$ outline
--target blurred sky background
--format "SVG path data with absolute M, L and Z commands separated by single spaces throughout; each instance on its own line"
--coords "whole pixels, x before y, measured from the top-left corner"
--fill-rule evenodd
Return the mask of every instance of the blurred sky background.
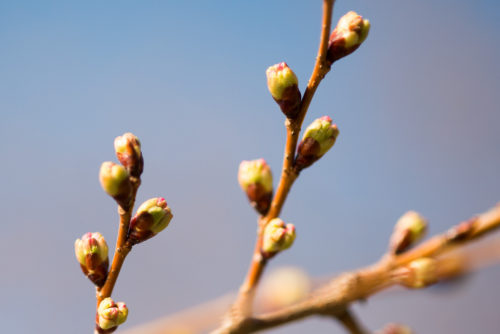
M 236 175 L 240 160 L 265 157 L 278 179 L 284 142 L 284 118 L 266 89 L 265 68 L 285 60 L 298 76 L 302 92 L 314 65 L 320 29 L 321 1 L 272 0 L 261 1 L 0 1 L 0 128 L 2 240 L 0 244 L 0 319 L 3 333 L 92 333 L 95 303 L 93 286 L 82 274 L 74 256 L 73 241 L 87 231 L 101 231 L 113 250 L 118 222 L 115 203 L 99 188 L 98 171 L 102 161 L 114 160 L 113 139 L 129 130 L 141 138 L 146 166 L 137 202 L 156 196 L 165 196 L 175 215 L 168 229 L 149 241 L 134 248 L 124 266 L 112 297 L 129 305 L 130 313 L 125 329 L 208 300 L 238 288 L 247 269 L 255 237 L 256 217 L 238 186 Z M 298 236 L 293 247 L 275 258 L 269 266 L 298 265 L 313 275 L 327 275 L 373 263 L 384 252 L 395 220 L 410 208 L 421 212 L 429 219 L 431 235 L 500 202 L 500 114 L 499 110 L 500 66 L 500 1 L 464 1 L 338 0 L 334 12 L 334 21 L 351 9 L 370 19 L 373 27 L 366 42 L 356 53 L 336 63 L 317 91 L 304 125 L 321 116 L 330 114 L 341 130 L 335 148 L 300 176 L 285 205 L 281 218 L 296 224 Z M 373 330 L 392 320 L 408 324 L 418 333 L 493 334 L 500 332 L 500 266 L 472 275 L 460 289 L 412 291 L 399 294 L 381 294 L 355 307 L 365 324 Z M 332 320 L 312 318 L 269 333 L 344 333 Z

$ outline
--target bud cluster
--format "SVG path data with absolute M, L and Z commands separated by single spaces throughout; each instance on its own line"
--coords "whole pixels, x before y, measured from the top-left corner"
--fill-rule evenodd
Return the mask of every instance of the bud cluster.
M 104 162 L 101 166 L 99 176 L 100 182 L 103 189 L 107 194 L 114 198 L 121 207 L 128 209 L 131 201 L 132 193 L 132 178 L 139 178 L 143 169 L 143 159 L 139 139 L 131 133 L 126 133 L 116 138 L 114 142 L 115 151 L 118 159 L 123 166 L 110 162 Z
M 390 252 L 394 254 L 398 254 L 408 249 L 412 245 L 414 244 L 424 236 L 427 229 L 427 220 L 418 213 L 414 211 L 407 211 L 404 215 L 400 217 L 395 226 L 390 242 Z
M 366 19 L 364 19 L 354 11 L 350 11 L 341 18 L 330 36 L 327 55 L 327 61 L 330 66 L 336 61 L 352 53 L 363 43 L 367 36 L 370 29 L 370 22 Z
M 238 175 L 238 181 L 242 189 L 246 194 L 253 207 L 262 215 L 266 214 L 269 209 L 271 203 L 273 191 L 273 182 L 271 170 L 269 166 L 264 159 L 256 159 L 258 160 L 242 161 L 239 166 Z
M 116 303 L 109 297 L 102 300 L 99 305 L 97 311 L 96 318 L 96 322 L 100 329 L 105 330 L 109 330 L 118 326 L 125 322 L 127 318 L 128 314 L 128 309 L 125 303 L 121 302 Z
M 301 94 L 298 85 L 298 80 L 295 74 L 288 66 L 285 62 L 283 62 L 270 66 L 266 71 L 268 88 L 273 98 L 278 104 L 285 115 L 289 118 L 295 118 L 299 112 L 301 100 Z
M 103 236 L 99 232 L 91 233 L 90 232 L 83 235 L 82 238 L 75 241 L 75 254 L 83 272 L 96 286 L 103 286 L 107 276 L 109 263 L 108 256 L 108 246 Z
M 295 166 L 299 171 L 311 165 L 325 154 L 334 144 L 339 133 L 337 125 L 332 123 L 332 119 L 328 116 L 324 116 L 317 119 L 307 127 L 301 141 L 298 146 L 297 154 L 295 162 Z
M 128 241 L 132 244 L 136 244 L 146 240 L 156 235 L 168 226 L 173 216 L 164 198 L 153 198 L 146 201 L 138 208 L 135 216 L 131 219 L 128 236 Z
M 262 250 L 264 254 L 268 256 L 272 256 L 280 251 L 287 249 L 292 245 L 296 237 L 295 228 L 293 224 L 285 224 L 282 220 L 278 218 L 274 218 L 267 224 L 264 230 Z

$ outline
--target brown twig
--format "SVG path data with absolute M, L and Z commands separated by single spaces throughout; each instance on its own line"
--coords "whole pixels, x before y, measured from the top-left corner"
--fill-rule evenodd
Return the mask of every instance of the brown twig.
M 300 110 L 296 118 L 292 119 L 287 119 L 286 124 L 287 137 L 286 142 L 281 177 L 269 211 L 265 216 L 259 218 L 259 225 L 256 242 L 250 266 L 244 282 L 241 287 L 239 295 L 233 309 L 233 315 L 238 314 L 246 316 L 251 315 L 251 307 L 255 293 L 255 289 L 264 270 L 267 260 L 262 256 L 261 251 L 264 227 L 272 219 L 278 217 L 290 190 L 299 173 L 294 167 L 294 158 L 301 126 L 318 85 L 329 70 L 329 68 L 326 63 L 326 57 L 328 45 L 328 40 L 331 28 L 332 11 L 335 0 L 323 0 L 323 14 L 320 44 L 316 61 L 313 71 L 300 105 Z
M 133 246 L 127 242 L 127 236 L 131 217 L 135 201 L 136 194 L 140 184 L 140 179 L 131 177 L 132 187 L 132 194 L 130 204 L 126 207 L 119 206 L 118 211 L 120 218 L 117 240 L 111 268 L 109 272 L 105 283 L 101 288 L 96 291 L 97 307 L 103 299 L 111 296 L 114 287 L 125 259 Z
M 350 334 L 367 334 L 368 332 L 369 331 L 365 330 L 357 318 L 353 313 L 353 312 L 348 309 L 345 309 L 345 311 L 339 315 L 338 315 L 333 318 L 336 318 Z

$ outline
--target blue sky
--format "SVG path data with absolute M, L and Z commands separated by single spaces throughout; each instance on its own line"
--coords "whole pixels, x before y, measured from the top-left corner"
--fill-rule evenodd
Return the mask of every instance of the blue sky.
M 76 333 L 89 333 L 94 305 L 92 288 L 79 271 L 73 252 L 73 241 L 87 231 L 101 231 L 113 246 L 117 222 L 114 204 L 101 190 L 96 177 L 101 161 L 114 160 L 112 141 L 118 135 L 131 130 L 142 140 L 146 166 L 138 201 L 164 195 L 175 214 L 170 228 L 147 243 L 138 246 L 127 260 L 115 291 L 116 298 L 130 305 L 129 327 L 216 297 L 238 287 L 246 270 L 253 245 L 256 218 L 237 185 L 236 172 L 240 160 L 265 157 L 278 178 L 284 140 L 283 116 L 269 95 L 265 83 L 265 68 L 284 60 L 296 71 L 302 91 L 313 67 L 319 36 L 321 1 L 267 1 L 0 1 L 0 146 L 2 181 L 0 201 L 5 239 L 0 247 L 2 269 L 0 319 L 6 331 L 25 333 L 62 333 L 69 327 Z M 500 76 L 498 35 L 500 4 L 494 1 L 337 1 L 333 21 L 352 9 L 370 19 L 373 27 L 365 44 L 354 54 L 336 64 L 318 90 L 305 122 L 329 114 L 339 126 L 340 135 L 334 149 L 301 176 L 287 201 L 282 217 L 298 226 L 295 246 L 274 260 L 272 266 L 291 264 L 301 266 L 313 275 L 325 275 L 372 263 L 383 251 L 395 220 L 405 211 L 414 208 L 430 219 L 432 234 L 488 208 L 500 200 L 499 96 Z M 470 333 L 481 323 L 484 333 L 498 333 L 500 322 L 490 311 L 500 296 L 491 286 L 498 281 L 500 271 L 495 267 L 473 276 L 461 290 L 444 295 L 426 292 L 379 296 L 358 311 L 372 330 L 389 321 L 407 322 L 421 333 L 439 332 Z M 339 329 L 327 321 L 314 320 L 270 332 L 300 333 L 306 330 L 327 334 Z M 441 313 L 444 308 L 451 314 L 468 314 L 452 321 Z

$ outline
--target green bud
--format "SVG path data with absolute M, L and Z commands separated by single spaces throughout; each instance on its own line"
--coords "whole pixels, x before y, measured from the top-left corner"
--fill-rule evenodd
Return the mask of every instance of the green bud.
M 109 263 L 108 256 L 108 246 L 103 236 L 99 232 L 91 233 L 90 232 L 83 235 L 82 238 L 75 241 L 75 254 L 83 272 L 92 282 L 98 286 L 102 286 L 106 280 Z
M 427 228 L 427 220 L 418 213 L 414 211 L 407 211 L 404 215 L 400 217 L 395 226 L 392 236 L 391 235 L 390 247 L 391 253 L 398 254 L 404 251 L 409 247 L 414 244 L 424 236 Z
M 370 22 L 366 19 L 364 19 L 354 11 L 350 11 L 341 18 L 330 36 L 327 57 L 327 61 L 330 65 L 334 62 L 354 52 L 365 40 L 370 30 Z
M 253 207 L 261 214 L 267 213 L 272 199 L 273 189 L 273 183 L 271 169 L 264 159 L 256 159 L 258 160 L 246 161 L 242 161 L 240 164 L 238 174 L 238 180 L 242 190 L 246 193 L 249 200 Z
M 292 245 L 296 235 L 295 228 L 293 224 L 285 224 L 282 220 L 278 218 L 274 218 L 267 224 L 264 230 L 262 251 L 267 255 L 271 256 L 275 254 L 280 251 L 284 250 L 288 248 Z
M 294 118 L 297 114 L 299 110 L 301 99 L 301 94 L 298 88 L 298 80 L 295 74 L 284 61 L 268 68 L 266 72 L 268 88 L 273 98 L 279 105 L 283 113 L 289 118 Z
M 139 140 L 136 136 L 131 133 L 125 133 L 124 135 L 116 137 L 114 143 L 115 150 L 118 159 L 122 164 L 128 171 L 131 176 L 135 177 L 139 177 L 143 170 L 143 158 L 141 149 L 141 145 Z
M 152 198 L 143 203 L 138 209 L 135 216 L 131 219 L 128 239 L 132 244 L 136 244 L 146 240 L 156 235 L 168 226 L 173 216 L 164 198 Z
M 301 170 L 311 165 L 325 154 L 334 144 L 339 133 L 337 125 L 332 123 L 331 117 L 324 116 L 317 119 L 307 127 L 300 143 L 299 143 L 297 155 L 295 163 L 297 169 Z
M 97 312 L 97 323 L 100 328 L 104 330 L 107 330 L 120 325 L 126 321 L 128 314 L 128 309 L 125 303 L 121 302 L 116 303 L 109 297 L 102 300 L 99 305 Z
M 409 288 L 417 289 L 426 287 L 437 282 L 438 276 L 437 263 L 435 259 L 429 258 L 420 258 L 409 263 L 401 272 L 397 277 L 399 283 Z
M 101 166 L 99 175 L 100 181 L 102 187 L 105 192 L 116 200 L 119 205 L 125 207 L 129 205 L 132 189 L 131 183 L 129 179 L 129 175 L 127 171 L 124 167 L 119 165 L 112 162 L 104 162 Z

